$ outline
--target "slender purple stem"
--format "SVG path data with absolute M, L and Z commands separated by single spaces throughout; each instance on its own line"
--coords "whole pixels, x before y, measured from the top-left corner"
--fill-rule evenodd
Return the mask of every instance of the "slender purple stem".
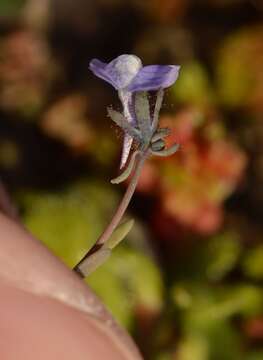
M 88 263 L 89 256 L 101 248 L 104 243 L 109 239 L 120 222 L 126 210 L 135 191 L 141 172 L 143 165 L 149 154 L 149 150 L 142 153 L 137 161 L 131 180 L 121 201 L 115 213 L 110 222 L 96 242 L 83 258 L 79 262 L 73 269 L 77 274 L 83 278 L 87 277 L 86 276 L 85 269 L 85 263 L 89 264 Z

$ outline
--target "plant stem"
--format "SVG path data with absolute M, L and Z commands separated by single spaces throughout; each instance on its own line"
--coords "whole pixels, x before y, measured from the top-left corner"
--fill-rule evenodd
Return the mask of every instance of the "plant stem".
M 143 166 L 146 159 L 149 155 L 149 151 L 144 151 L 146 152 L 141 153 L 139 159 L 138 159 L 130 182 L 122 199 L 112 219 L 96 242 L 83 258 L 79 262 L 73 269 L 80 277 L 85 278 L 86 276 L 85 268 L 85 264 L 89 265 L 88 264 L 89 260 L 89 256 L 101 248 L 104 243 L 109 239 L 120 222 L 126 210 L 135 191 L 141 172 Z

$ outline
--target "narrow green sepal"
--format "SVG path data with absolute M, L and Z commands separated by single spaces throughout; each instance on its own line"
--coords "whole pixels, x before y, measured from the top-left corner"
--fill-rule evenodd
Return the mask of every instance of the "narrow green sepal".
M 136 157 L 139 153 L 138 149 L 137 151 L 136 151 L 132 154 L 131 159 L 128 165 L 124 171 L 117 177 L 111 180 L 111 183 L 114 184 L 118 184 L 126 180 L 130 175 L 134 167 Z
M 120 112 L 116 111 L 111 108 L 108 108 L 107 110 L 110 117 L 115 123 L 127 133 L 135 139 L 138 140 L 140 140 L 140 132 L 130 124 L 127 120 Z
M 154 134 L 151 139 L 151 143 L 154 143 L 156 141 L 164 138 L 171 134 L 171 130 L 168 128 L 159 128 Z
M 176 152 L 177 152 L 180 146 L 179 144 L 174 144 L 174 145 L 167 149 L 162 150 L 158 151 L 153 151 L 152 149 L 151 153 L 154 155 L 162 157 L 170 156 L 174 154 Z
M 156 152 L 161 151 L 165 148 L 165 144 L 164 140 L 160 139 L 158 140 L 153 143 L 152 143 L 151 147 L 151 151 Z

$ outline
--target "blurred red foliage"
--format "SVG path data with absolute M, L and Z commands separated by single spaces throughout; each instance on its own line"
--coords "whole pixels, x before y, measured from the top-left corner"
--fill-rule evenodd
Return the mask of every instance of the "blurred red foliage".
M 182 109 L 176 116 L 163 116 L 161 120 L 161 126 L 167 126 L 172 129 L 172 133 L 167 139 L 168 146 L 175 142 L 180 143 L 181 148 L 174 156 L 164 159 L 153 158 L 145 167 L 137 190 L 147 194 L 154 193 L 158 199 L 158 207 L 155 211 L 166 214 L 180 224 L 200 233 L 205 234 L 216 232 L 222 223 L 223 217 L 222 205 L 224 201 L 234 190 L 242 178 L 247 161 L 244 152 L 232 141 L 224 135 L 224 131 L 217 114 L 208 111 L 203 115 L 193 108 Z

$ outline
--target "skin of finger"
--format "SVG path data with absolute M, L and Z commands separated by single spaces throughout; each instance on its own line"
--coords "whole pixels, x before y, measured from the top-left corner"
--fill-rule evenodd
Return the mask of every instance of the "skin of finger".
M 37 296 L 19 289 L 15 288 L 0 281 L 0 351 L 0 359 L 11 360 L 29 360 L 33 359 L 44 360 L 48 359 L 53 360 L 61 359 L 66 360 L 92 360 L 96 359 L 123 360 L 124 358 L 119 349 L 104 332 L 94 324 L 94 320 L 90 319 L 88 320 L 82 312 L 61 303 L 55 300 Z
M 41 298 L 45 297 L 56 300 L 83 313 L 87 319 L 91 318 L 95 321 L 97 326 L 108 336 L 115 345 L 119 347 L 119 351 L 123 354 L 123 359 L 141 359 L 139 352 L 129 336 L 114 320 L 97 297 L 92 292 L 83 281 L 60 261 L 41 243 L 33 237 L 22 227 L 2 214 L 0 214 L 0 279 L 16 288 L 29 292 Z

